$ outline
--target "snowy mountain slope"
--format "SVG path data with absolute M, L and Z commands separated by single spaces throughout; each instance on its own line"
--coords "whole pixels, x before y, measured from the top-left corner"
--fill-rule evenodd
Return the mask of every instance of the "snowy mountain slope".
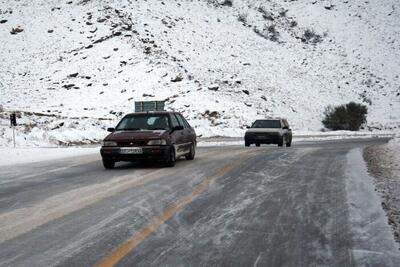
M 264 1 L 234 0 L 231 6 L 218 1 L 92 0 L 62 2 L 53 0 L 21 1 L 1 1 L 0 6 L 0 84 L 0 103 L 5 111 L 0 117 L 6 118 L 9 111 L 27 111 L 36 113 L 23 115 L 25 127 L 19 127 L 20 136 L 28 142 L 58 142 L 64 143 L 100 140 L 106 127 L 114 124 L 122 114 L 133 111 L 134 100 L 167 99 L 167 108 L 182 111 L 202 136 L 221 135 L 240 136 L 247 125 L 257 117 L 274 116 L 286 116 L 297 130 L 320 130 L 323 109 L 330 104 L 339 104 L 351 101 L 363 101 L 369 105 L 368 125 L 375 128 L 398 129 L 400 122 L 400 93 L 398 72 L 400 60 L 400 13 L 400 4 L 395 1 Z M 0 118 L 0 138 L 2 143 L 9 143 L 8 120 Z M 13 34 L 9 32 L 18 27 L 24 30 Z

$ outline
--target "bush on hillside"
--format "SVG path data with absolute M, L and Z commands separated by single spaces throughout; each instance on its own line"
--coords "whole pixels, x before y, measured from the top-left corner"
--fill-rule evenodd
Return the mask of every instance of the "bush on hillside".
M 275 42 L 279 42 L 279 37 L 280 35 L 276 28 L 274 24 L 272 24 L 268 26 L 265 25 L 263 30 L 261 32 L 259 29 L 255 28 L 253 28 L 253 30 L 256 34 L 265 39 Z
M 221 2 L 221 5 L 231 7 L 233 6 L 233 4 L 232 0 L 223 0 L 225 1 Z
M 353 102 L 347 104 L 334 107 L 329 105 L 325 110 L 324 114 L 324 118 L 322 122 L 325 127 L 332 130 L 343 130 L 358 131 L 362 125 L 366 122 L 366 116 L 368 111 L 367 106 Z
M 242 24 L 246 24 L 247 22 L 247 15 L 248 17 L 247 13 L 240 13 L 238 16 L 238 21 L 244 23 Z
M 306 29 L 303 34 L 302 39 L 301 37 L 302 42 L 306 43 L 310 43 L 315 44 L 322 42 L 323 39 L 322 36 L 316 33 L 315 32 L 314 30 L 310 29 Z
M 264 19 L 272 21 L 274 20 L 273 14 L 267 10 L 264 6 L 259 6 L 257 10 L 261 13 Z

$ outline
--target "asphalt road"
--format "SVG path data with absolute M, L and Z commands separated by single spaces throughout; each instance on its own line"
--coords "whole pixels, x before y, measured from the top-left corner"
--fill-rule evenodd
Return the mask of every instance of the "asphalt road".
M 4 167 L 0 168 L 0 266 L 129 266 L 359 266 L 352 253 L 357 245 L 353 240 L 346 194 L 346 180 L 347 156 L 349 151 L 388 140 L 344 141 L 294 144 L 292 148 L 279 148 L 275 146 L 253 147 L 220 147 L 198 148 L 196 160 L 192 161 L 179 160 L 174 168 L 165 168 L 148 164 L 119 164 L 115 170 L 104 170 L 98 155 L 71 158 L 60 160 Z M 396 266 L 397 262 L 393 261 L 381 262 L 380 266 Z

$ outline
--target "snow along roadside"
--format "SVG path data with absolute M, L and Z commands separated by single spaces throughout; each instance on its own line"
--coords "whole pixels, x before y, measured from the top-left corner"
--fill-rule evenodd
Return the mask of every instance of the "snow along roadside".
M 64 158 L 99 153 L 100 146 L 96 146 L 94 147 L 27 147 L 14 149 L 9 147 L 0 148 L 0 154 L 2 157 L 0 160 L 0 166 L 37 162 Z M 343 132 L 336 134 L 330 132 L 326 133 L 322 132 L 308 132 L 308 136 L 305 131 L 300 135 L 293 135 L 293 142 L 312 141 L 323 141 L 348 139 L 371 138 L 375 137 L 380 138 L 391 137 L 393 134 L 364 132 Z M 244 145 L 243 137 L 218 137 L 214 138 L 198 138 L 198 147 L 223 146 L 229 146 Z
M 382 196 L 382 208 L 386 211 L 389 223 L 393 228 L 396 241 L 400 243 L 400 181 L 400 138 L 395 138 L 385 144 L 375 145 L 370 146 L 364 149 L 364 158 L 368 165 L 368 171 L 374 178 L 375 185 L 378 191 Z
M 361 149 L 352 149 L 347 156 L 346 183 L 347 200 L 349 209 L 349 218 L 351 229 L 353 250 L 351 252 L 356 265 L 359 266 L 399 266 L 400 262 L 400 255 L 399 248 L 394 239 L 390 226 L 388 225 L 386 215 L 381 206 L 381 197 L 376 193 L 372 177 L 368 175 L 366 164 L 363 159 Z
M 87 148 L 75 147 L 63 148 L 59 147 L 49 148 L 44 148 L 39 147 L 35 148 L 15 148 L 17 149 L 9 148 L 0 148 L 0 155 L 2 155 L 0 162 L 0 166 L 4 166 L 18 164 L 38 162 L 42 161 L 59 159 L 64 158 L 99 153 L 100 147 L 93 147 Z
M 377 138 L 391 138 L 395 136 L 395 133 L 383 131 L 379 132 L 362 132 L 340 131 L 319 132 L 313 131 L 295 131 L 293 134 L 293 143 L 308 141 L 320 141 L 341 140 Z M 244 145 L 244 137 L 212 137 L 206 138 L 198 139 L 198 146 L 204 147 L 215 146 L 225 146 Z

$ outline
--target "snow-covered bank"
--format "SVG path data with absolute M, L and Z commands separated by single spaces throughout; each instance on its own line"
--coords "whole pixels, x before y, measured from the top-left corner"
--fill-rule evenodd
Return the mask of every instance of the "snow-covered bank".
M 348 166 L 346 172 L 346 187 L 350 221 L 352 236 L 352 245 L 354 249 L 352 251 L 356 266 L 399 266 L 400 258 L 398 251 L 400 247 L 396 243 L 389 225 L 388 226 L 386 215 L 380 204 L 382 200 L 380 196 L 376 193 L 373 178 L 368 175 L 367 169 L 360 150 L 356 149 L 350 151 L 347 158 L 348 162 Z
M 392 227 L 394 232 L 395 239 L 400 243 L 400 181 L 400 138 L 392 139 L 388 144 L 370 146 L 364 150 L 364 157 L 368 165 L 368 170 L 374 178 L 376 187 L 382 196 L 382 205 L 387 215 L 387 220 Z
M 86 155 L 99 153 L 99 147 L 81 148 L 77 147 L 71 148 L 62 148 L 58 147 L 46 148 L 17 148 L 16 149 L 10 148 L 0 148 L 0 153 L 1 157 L 0 162 L 0 167 L 5 169 L 7 165 L 21 164 L 37 162 L 49 160 L 53 160 L 70 157 Z

